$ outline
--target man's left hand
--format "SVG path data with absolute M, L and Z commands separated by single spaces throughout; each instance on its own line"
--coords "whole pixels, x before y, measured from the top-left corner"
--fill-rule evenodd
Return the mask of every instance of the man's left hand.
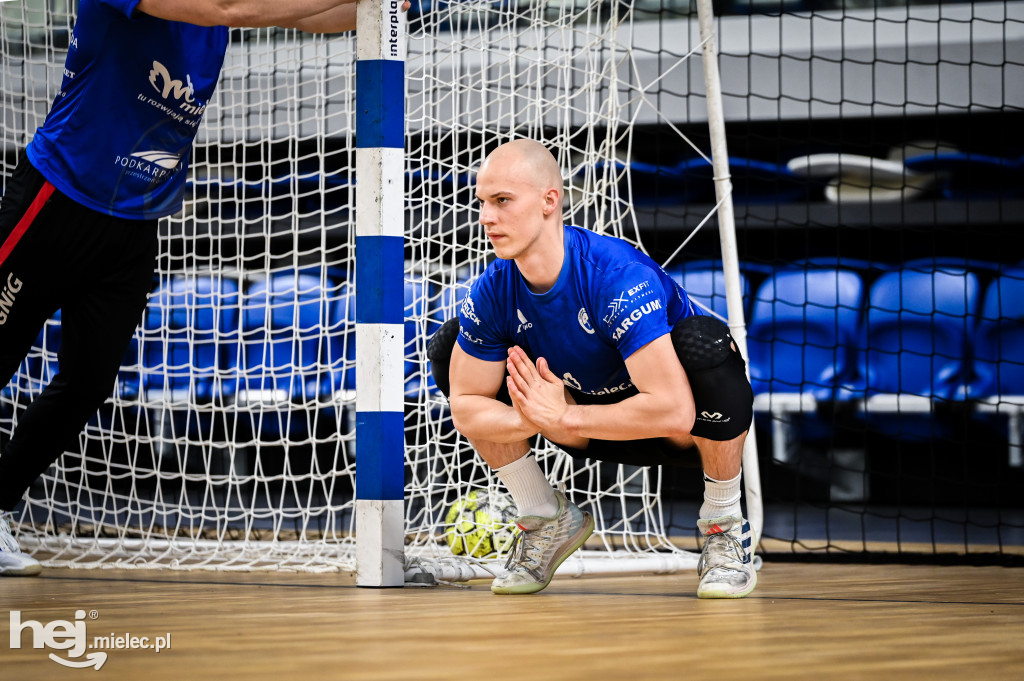
M 562 419 L 568 409 L 568 405 L 565 399 L 563 382 L 551 372 L 545 358 L 539 358 L 535 364 L 518 345 L 508 350 L 507 366 L 509 374 L 507 381 L 510 395 L 517 409 L 531 422 L 535 424 L 543 431 L 559 430 L 562 426 Z

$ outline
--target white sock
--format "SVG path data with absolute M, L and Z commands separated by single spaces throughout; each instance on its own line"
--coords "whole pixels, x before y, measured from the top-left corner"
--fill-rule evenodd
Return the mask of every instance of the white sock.
M 705 486 L 704 501 L 701 507 L 699 518 L 704 519 L 709 519 L 726 516 L 742 517 L 740 482 L 742 473 L 730 480 L 724 481 L 716 480 L 704 473 L 703 477 Z
M 553 488 L 531 453 L 511 463 L 496 469 L 496 473 L 511 495 L 516 504 L 519 516 L 533 515 L 549 518 L 554 516 L 558 509 L 558 504 Z

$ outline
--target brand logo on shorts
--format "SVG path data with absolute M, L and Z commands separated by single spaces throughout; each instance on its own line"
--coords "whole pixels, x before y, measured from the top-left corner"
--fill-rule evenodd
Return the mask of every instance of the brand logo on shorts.
M 563 376 L 563 380 L 564 384 L 568 386 L 577 390 L 582 390 L 582 387 L 580 383 L 570 372 L 566 372 Z
M 715 412 L 701 411 L 699 420 L 710 421 L 721 423 L 726 423 L 730 421 L 732 417 L 725 417 L 721 412 Z
M 15 302 L 16 294 L 22 289 L 23 285 L 22 281 L 16 277 L 13 272 L 8 274 L 6 285 L 0 291 L 0 326 L 4 325 Z
M 589 316 L 585 308 L 581 307 L 578 314 L 578 321 L 582 329 L 589 334 L 594 334 L 595 331 L 589 320 Z

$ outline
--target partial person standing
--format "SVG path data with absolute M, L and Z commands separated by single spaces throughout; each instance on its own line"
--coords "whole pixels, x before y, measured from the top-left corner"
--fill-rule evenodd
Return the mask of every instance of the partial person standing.
M 40 562 L 21 551 L 9 524 L 9 516 L 33 481 L 66 450 L 73 448 L 83 426 L 111 392 L 123 355 L 146 306 L 154 272 L 159 219 L 181 210 L 193 142 L 220 75 L 232 27 L 282 26 L 323 34 L 353 30 L 357 20 L 354 0 L 80 0 L 61 87 L 43 124 L 35 133 L 8 183 L 0 207 L 0 284 L 10 298 L 0 317 L 0 381 L 9 382 L 46 320 L 60 308 L 62 332 L 58 374 L 24 412 L 0 455 L 0 575 L 30 575 L 40 572 Z

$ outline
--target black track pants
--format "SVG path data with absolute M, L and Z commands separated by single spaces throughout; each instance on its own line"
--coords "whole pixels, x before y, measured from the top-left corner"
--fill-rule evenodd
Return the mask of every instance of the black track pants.
M 79 432 L 111 392 L 125 351 L 144 311 L 152 284 L 158 237 L 157 220 L 131 220 L 104 215 L 73 202 L 47 182 L 23 156 L 7 186 L 0 208 L 0 382 L 7 384 L 28 352 L 46 320 L 61 309 L 61 340 L 58 375 L 22 414 L 16 428 L 0 454 L 0 510 L 12 510 L 30 484 L 66 450 L 76 449 Z

